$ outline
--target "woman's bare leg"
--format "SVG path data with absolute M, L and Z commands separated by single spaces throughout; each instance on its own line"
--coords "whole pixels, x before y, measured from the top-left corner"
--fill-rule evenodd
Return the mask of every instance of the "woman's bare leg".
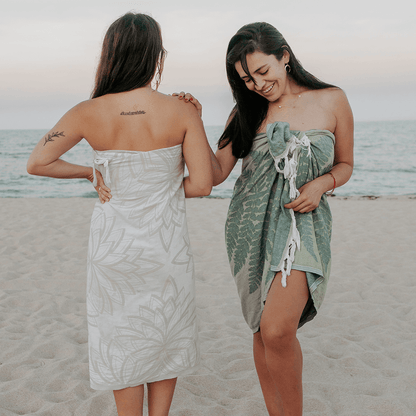
M 254 335 L 253 351 L 257 371 L 268 411 L 271 416 L 301 416 L 303 405 L 302 378 L 302 353 L 296 334 L 298 323 L 309 296 L 309 290 L 307 285 L 305 273 L 293 269 L 287 281 L 287 287 L 283 288 L 281 284 L 281 273 L 277 273 L 269 291 L 260 324 L 260 331 Z
M 118 416 L 143 416 L 143 408 L 144 386 L 140 385 L 135 387 L 129 387 L 124 389 L 118 390 L 113 391 L 116 403 L 117 408 Z
M 164 380 L 147 384 L 148 394 L 148 406 L 149 416 L 167 416 L 170 408 L 176 384 L 177 378 L 172 379 Z
M 259 379 L 263 395 L 269 415 L 273 416 L 278 415 L 284 415 L 280 395 L 267 367 L 265 356 L 265 349 L 260 332 L 255 333 L 253 337 L 253 351 L 255 366 Z

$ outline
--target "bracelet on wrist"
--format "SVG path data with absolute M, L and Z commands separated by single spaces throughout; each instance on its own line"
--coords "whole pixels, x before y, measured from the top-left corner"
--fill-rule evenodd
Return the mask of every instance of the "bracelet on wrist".
M 331 190 L 327 192 L 326 193 L 327 197 L 328 196 L 332 195 L 336 187 L 336 180 L 334 175 L 330 172 L 327 173 L 332 176 L 334 182 L 332 190 Z

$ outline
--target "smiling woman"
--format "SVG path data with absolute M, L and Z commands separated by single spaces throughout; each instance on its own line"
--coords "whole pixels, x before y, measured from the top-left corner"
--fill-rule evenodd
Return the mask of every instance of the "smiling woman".
M 266 23 L 254 23 L 242 27 L 229 43 L 226 64 L 227 74 L 236 104 L 220 139 L 217 152 L 212 157 L 214 165 L 214 184 L 219 184 L 227 178 L 238 158 L 243 158 L 242 174 L 236 182 L 227 217 L 225 235 L 229 260 L 241 300 L 242 310 L 247 323 L 254 333 L 253 342 L 255 364 L 268 411 L 273 416 L 289 415 L 302 416 L 302 353 L 295 331 L 314 317 L 323 301 L 330 272 L 331 260 L 330 244 L 332 220 L 325 193 L 347 182 L 351 175 L 353 164 L 353 116 L 346 97 L 342 90 L 319 80 L 304 69 L 283 37 L 274 27 Z

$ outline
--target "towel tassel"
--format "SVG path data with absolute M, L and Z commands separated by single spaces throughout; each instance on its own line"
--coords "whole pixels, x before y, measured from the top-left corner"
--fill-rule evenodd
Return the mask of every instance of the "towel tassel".
M 288 141 L 284 152 L 274 159 L 276 169 L 279 173 L 283 173 L 285 179 L 287 179 L 289 183 L 289 194 L 291 201 L 297 198 L 300 194 L 296 187 L 296 183 L 298 162 L 298 158 L 301 147 L 307 148 L 309 157 L 311 153 L 310 142 L 306 135 L 299 139 L 293 135 Z M 283 287 L 287 287 L 287 278 L 290 274 L 295 255 L 296 249 L 300 249 L 300 236 L 296 224 L 296 219 L 293 209 L 289 209 L 291 217 L 291 228 L 286 249 L 279 267 L 282 273 L 282 278 L 281 282 Z M 279 168 L 279 164 L 284 159 L 284 166 L 283 170 Z

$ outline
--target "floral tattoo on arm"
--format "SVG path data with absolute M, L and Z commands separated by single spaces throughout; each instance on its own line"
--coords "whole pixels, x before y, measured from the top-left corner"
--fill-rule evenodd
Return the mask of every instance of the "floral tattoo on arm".
M 44 138 L 45 140 L 43 146 L 44 146 L 49 142 L 54 141 L 54 138 L 61 137 L 65 137 L 63 130 L 62 132 L 54 132 L 50 133 L 46 136 Z

